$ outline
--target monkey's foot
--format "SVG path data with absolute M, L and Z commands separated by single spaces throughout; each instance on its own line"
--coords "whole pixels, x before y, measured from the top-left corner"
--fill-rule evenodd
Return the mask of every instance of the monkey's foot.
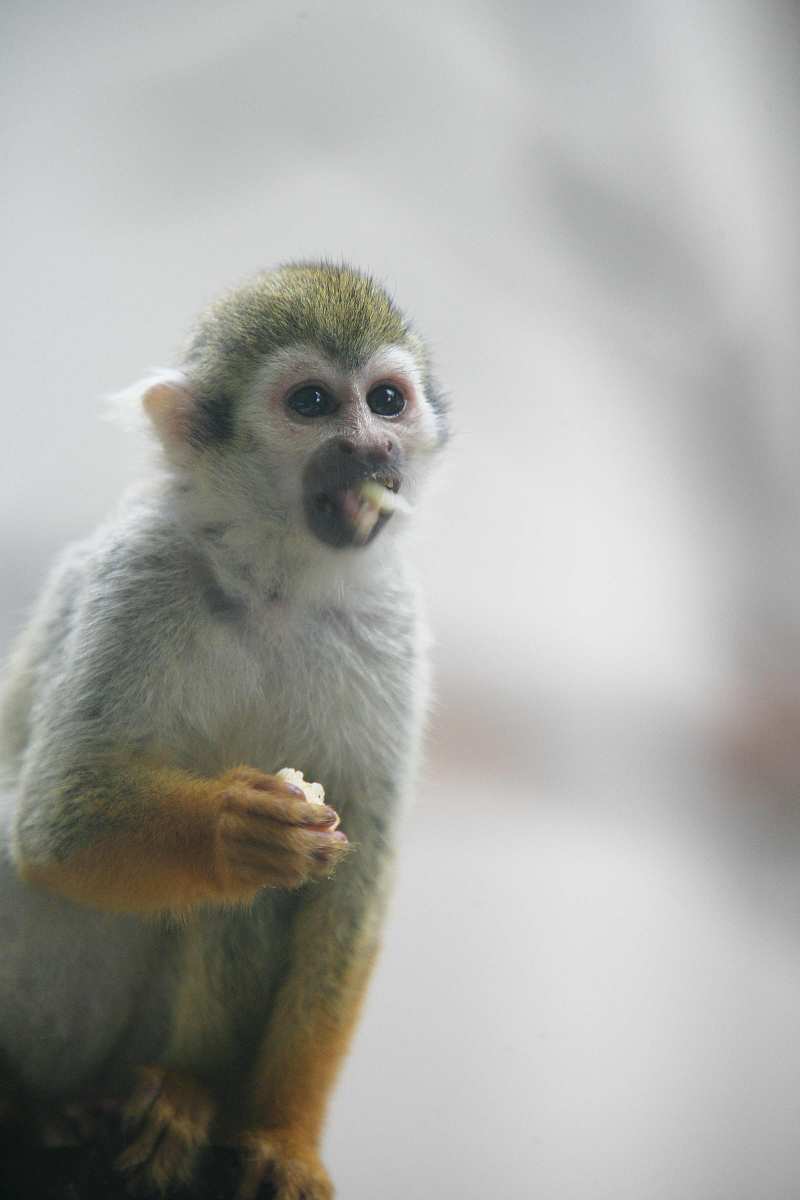
M 245 1134 L 240 1139 L 243 1157 L 242 1176 L 236 1200 L 255 1200 L 264 1184 L 272 1185 L 274 1200 L 333 1200 L 334 1192 L 332 1184 L 313 1146 L 294 1130 L 278 1129 L 266 1129 Z
M 190 1077 L 158 1067 L 139 1068 L 137 1084 L 123 1111 L 123 1125 L 130 1143 L 116 1161 L 116 1167 L 126 1175 L 128 1190 L 134 1194 L 163 1193 L 171 1186 L 190 1182 L 199 1154 L 207 1143 L 209 1129 L 213 1115 L 213 1103 L 206 1089 Z

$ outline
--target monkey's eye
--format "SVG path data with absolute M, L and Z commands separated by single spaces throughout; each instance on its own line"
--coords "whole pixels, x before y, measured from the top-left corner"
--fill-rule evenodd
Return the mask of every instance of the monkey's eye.
M 322 388 L 315 385 L 306 385 L 293 392 L 287 400 L 288 407 L 304 417 L 319 417 L 328 415 L 334 412 L 338 406 L 336 399 L 332 394 Z
M 397 416 L 405 407 L 405 399 L 401 391 L 391 385 L 381 384 L 370 391 L 367 397 L 368 406 L 377 415 L 389 417 Z

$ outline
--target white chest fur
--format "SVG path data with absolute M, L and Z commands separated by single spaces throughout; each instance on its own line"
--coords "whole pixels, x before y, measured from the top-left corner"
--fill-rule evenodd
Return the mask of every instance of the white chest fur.
M 360 608 L 291 606 L 280 602 L 225 618 L 209 615 L 198 629 L 189 653 L 176 662 L 162 686 L 160 726 L 168 748 L 181 764 L 212 774 L 243 761 L 270 772 L 290 764 L 323 783 L 332 800 L 339 789 L 365 788 L 381 777 L 396 783 L 407 772 L 424 704 L 418 625 L 413 594 L 395 595 Z

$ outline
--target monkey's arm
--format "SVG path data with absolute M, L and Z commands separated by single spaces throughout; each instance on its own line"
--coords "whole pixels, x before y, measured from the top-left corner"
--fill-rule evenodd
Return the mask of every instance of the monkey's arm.
M 183 910 L 201 902 L 230 903 L 249 899 L 263 886 L 295 887 L 311 875 L 328 873 L 343 850 L 343 842 L 312 826 L 320 823 L 320 808 L 308 804 L 278 779 L 242 766 L 210 780 L 186 772 L 116 755 L 71 769 L 47 797 L 52 823 L 37 814 L 35 838 L 31 836 L 30 822 L 20 821 L 15 850 L 20 873 L 25 880 L 101 910 L 125 912 Z

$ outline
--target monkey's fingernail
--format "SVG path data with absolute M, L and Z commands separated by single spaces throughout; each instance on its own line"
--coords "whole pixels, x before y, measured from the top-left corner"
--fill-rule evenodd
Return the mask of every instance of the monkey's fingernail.
M 284 784 L 285 788 L 289 791 L 289 793 L 298 798 L 305 800 L 306 797 L 303 789 L 293 784 Z
M 348 840 L 346 835 L 342 830 L 337 830 L 328 835 L 332 840 L 340 842 L 347 842 Z
M 305 823 L 314 828 L 323 828 L 338 823 L 338 814 L 332 809 L 325 806 L 314 805 L 314 812 L 305 819 Z

